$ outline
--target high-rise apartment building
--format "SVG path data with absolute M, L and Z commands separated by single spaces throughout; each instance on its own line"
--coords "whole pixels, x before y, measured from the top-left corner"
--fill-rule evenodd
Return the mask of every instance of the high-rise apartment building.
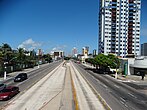
M 147 56 L 147 43 L 143 43 L 142 45 L 141 43 L 141 56 Z
M 88 56 L 89 52 L 89 47 L 87 46 L 82 48 L 82 53 L 84 56 Z
M 141 0 L 100 0 L 99 22 L 99 53 L 110 54 L 108 53 L 113 53 L 119 56 L 125 57 L 125 56 L 129 54 L 140 55 L 140 14 L 141 4 Z
M 77 48 L 75 46 L 72 50 L 72 55 L 73 57 L 77 57 L 78 51 L 77 53 Z

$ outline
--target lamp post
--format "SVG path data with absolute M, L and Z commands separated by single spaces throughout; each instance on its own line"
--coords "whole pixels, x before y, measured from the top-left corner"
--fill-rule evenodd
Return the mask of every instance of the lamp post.
M 7 76 L 7 70 L 6 72 L 7 66 L 5 65 L 9 63 L 8 62 L 4 62 L 4 80 L 6 80 Z M 15 58 L 12 58 L 9 62 L 17 58 L 18 57 L 13 57 Z
M 8 62 L 4 62 L 4 81 L 6 78 L 6 67 L 7 69 L 6 65 Z
M 39 65 L 39 60 L 38 63 L 38 68 L 40 68 Z

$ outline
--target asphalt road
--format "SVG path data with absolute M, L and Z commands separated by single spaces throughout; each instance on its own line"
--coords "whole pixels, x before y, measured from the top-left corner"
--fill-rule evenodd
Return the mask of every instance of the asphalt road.
M 59 65 L 61 64 L 61 61 L 57 61 L 59 62 L 54 62 L 41 67 L 35 70 L 31 71 L 27 73 L 28 75 L 28 79 L 22 82 L 15 82 L 14 83 L 13 78 L 8 79 L 10 80 L 4 81 L 5 84 L 17 86 L 20 88 L 20 93 L 17 95 L 22 95 L 27 90 L 31 87 L 41 79 L 49 73 Z M 7 103 L 13 99 L 13 97 L 11 100 L 5 101 L 0 101 L 0 107 L 2 107 L 7 104 Z M 15 97 L 17 97 L 16 95 Z
M 106 110 L 102 103 L 100 101 L 92 90 L 88 83 L 85 80 L 73 64 L 74 63 L 70 63 L 70 65 L 71 73 L 74 85 L 76 91 L 77 99 L 79 107 L 80 110 Z
M 41 79 L 34 85 L 28 90 L 23 94 L 8 104 L 8 106 L 3 110 L 44 110 L 51 109 L 56 110 L 58 109 L 63 105 L 59 102 L 61 102 L 60 98 L 63 95 L 61 94 L 63 90 L 65 79 L 65 72 L 66 68 L 62 66 L 62 64 L 58 66 L 52 71 L 44 77 Z M 56 99 L 55 103 L 51 103 L 54 102 L 55 98 Z M 61 96 L 59 97 L 57 96 Z M 48 105 L 50 106 L 47 106 Z M 53 108 L 54 107 L 56 108 Z
M 83 65 L 74 63 L 74 64 L 76 67 L 80 72 L 80 73 L 84 75 L 84 76 L 98 92 L 104 99 L 107 103 L 112 109 L 113 110 L 146 110 L 147 108 L 147 97 L 146 95 L 139 92 L 135 89 L 115 79 L 110 77 L 110 76 L 103 74 L 99 74 L 92 72 L 94 71 L 89 70 L 84 66 Z

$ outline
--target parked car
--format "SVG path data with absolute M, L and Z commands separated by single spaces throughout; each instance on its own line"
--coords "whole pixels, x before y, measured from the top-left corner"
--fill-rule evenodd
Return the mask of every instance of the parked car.
M 26 73 L 20 73 L 14 78 L 14 82 L 20 82 L 26 80 L 28 78 Z
M 7 100 L 13 97 L 14 96 L 19 93 L 19 87 L 13 86 L 7 86 L 7 87 L 0 91 L 0 100 Z
M 6 84 L 2 83 L 0 83 L 0 91 L 4 89 L 5 87 L 6 89 Z
M 82 62 L 78 61 L 76 62 L 79 64 Z

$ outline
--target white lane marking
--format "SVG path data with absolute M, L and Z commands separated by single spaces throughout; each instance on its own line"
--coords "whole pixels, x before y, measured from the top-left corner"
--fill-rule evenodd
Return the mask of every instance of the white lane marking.
M 107 89 L 108 87 L 104 84 L 100 84 Z
M 122 101 L 119 102 L 122 103 L 124 105 L 126 104 Z
M 91 75 L 93 79 L 94 79 L 101 85 L 107 89 L 108 88 L 105 84 L 101 83 L 98 79 L 93 76 L 94 75 L 88 74 Z M 100 77 L 101 77 L 101 76 L 100 75 Z
M 125 104 L 124 106 L 127 107 L 129 106 Z
M 97 82 L 101 82 L 93 76 L 91 75 L 93 79 L 97 81 Z
M 124 106 L 128 108 L 128 106 L 125 102 L 125 101 L 122 97 L 120 103 L 122 103 Z M 124 101 L 122 101 L 123 99 Z
M 117 88 L 121 88 L 117 85 L 113 85 Z
M 106 82 L 110 82 L 106 79 L 105 80 Z
M 121 97 L 120 96 L 121 101 L 125 102 L 126 100 Z
M 137 98 L 137 97 L 130 93 L 128 93 L 129 95 L 135 98 Z

